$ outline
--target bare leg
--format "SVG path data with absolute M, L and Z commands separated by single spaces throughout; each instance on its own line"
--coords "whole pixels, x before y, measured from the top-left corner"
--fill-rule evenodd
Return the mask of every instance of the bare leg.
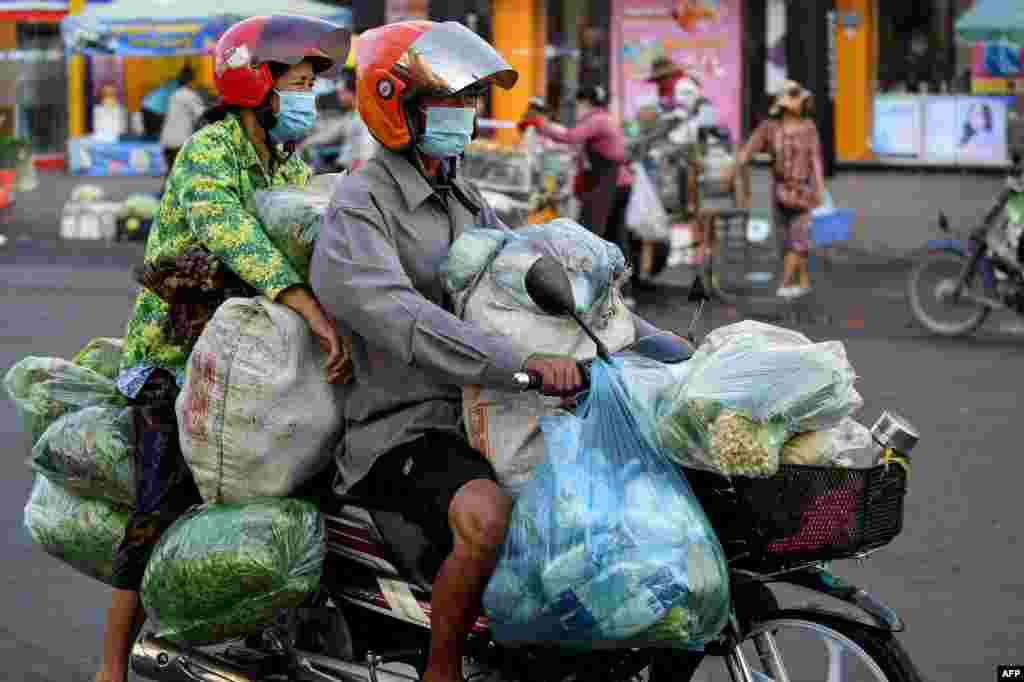
M 810 289 L 810 282 L 807 256 L 802 254 L 798 256 L 798 267 L 800 283 L 800 286 L 806 289 Z
M 114 588 L 111 604 L 107 614 L 104 638 L 103 659 L 103 667 L 96 677 L 96 682 L 125 682 L 127 678 L 130 653 L 135 640 L 145 620 L 145 614 L 138 592 Z
M 442 566 L 433 586 L 431 624 L 431 650 L 424 682 L 463 682 L 462 664 L 465 641 L 481 611 L 481 598 L 495 567 L 498 551 L 506 533 L 512 506 L 511 499 L 494 482 L 477 479 L 463 486 L 452 501 L 449 511 L 449 520 L 454 536 L 454 548 Z
M 799 257 L 795 252 L 787 251 L 784 257 L 784 266 L 782 282 L 782 287 L 787 287 L 792 286 L 798 265 Z

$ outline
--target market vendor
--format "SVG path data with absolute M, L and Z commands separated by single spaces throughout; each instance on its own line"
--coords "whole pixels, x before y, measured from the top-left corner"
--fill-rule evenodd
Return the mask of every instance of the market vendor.
M 219 40 L 215 50 L 216 82 L 222 103 L 208 118 L 209 122 L 182 146 L 146 246 L 145 263 L 151 267 L 200 247 L 222 263 L 248 287 L 302 315 L 328 356 L 328 380 L 340 381 L 345 358 L 336 330 L 303 280 L 269 238 L 256 217 L 245 208 L 257 190 L 286 185 L 305 185 L 312 172 L 293 152 L 295 143 L 307 134 L 316 120 L 313 87 L 317 75 L 333 67 L 336 55 L 348 53 L 349 31 L 326 21 L 293 16 L 254 17 L 234 25 Z M 162 532 L 182 513 L 201 500 L 179 445 L 175 401 L 194 339 L 192 325 L 173 325 L 169 307 L 153 290 L 143 289 L 136 300 L 133 318 L 127 325 L 118 389 L 136 406 L 136 447 L 137 499 L 125 535 L 114 556 L 113 597 L 105 628 L 104 663 L 96 682 L 126 682 L 130 649 L 145 616 L 138 594 L 148 559 Z M 195 277 L 201 262 L 180 277 Z
M 570 129 L 550 122 L 544 113 L 531 113 L 518 124 L 521 130 L 533 127 L 543 136 L 558 142 L 582 146 L 582 151 L 578 164 L 575 191 L 582 205 L 579 222 L 599 236 L 618 245 L 626 258 L 630 262 L 629 234 L 626 224 L 626 212 L 631 192 L 633 177 L 625 156 L 625 135 L 623 129 L 607 109 L 608 98 L 604 87 L 596 86 L 581 89 L 577 95 L 577 125 Z M 631 293 L 627 284 L 622 294 L 629 300 Z

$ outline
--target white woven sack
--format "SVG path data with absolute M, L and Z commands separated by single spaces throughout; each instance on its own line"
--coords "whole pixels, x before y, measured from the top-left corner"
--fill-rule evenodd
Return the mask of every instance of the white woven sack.
M 547 397 L 535 391 L 515 393 L 471 386 L 463 388 L 463 416 L 470 444 L 489 459 L 501 484 L 514 495 L 530 480 L 533 470 L 544 459 L 544 441 L 538 423 L 539 417 L 559 414 L 561 398 Z M 483 277 L 466 302 L 463 318 L 490 332 L 501 334 L 535 353 L 570 355 L 582 360 L 593 358 L 596 354 L 595 345 L 572 319 L 537 314 L 514 304 L 512 297 L 495 284 L 491 277 Z M 597 335 L 613 353 L 636 340 L 632 314 L 614 289 L 607 305 L 599 305 L 588 321 Z
M 342 433 L 343 388 L 327 384 L 324 368 L 326 359 L 304 319 L 290 309 L 261 297 L 228 299 L 217 311 L 192 350 L 185 383 L 176 404 L 182 450 L 204 501 L 232 503 L 257 497 L 288 495 L 327 465 Z

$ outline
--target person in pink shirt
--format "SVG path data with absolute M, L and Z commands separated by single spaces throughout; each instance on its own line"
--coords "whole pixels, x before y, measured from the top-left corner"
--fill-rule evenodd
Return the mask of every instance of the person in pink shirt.
M 622 127 L 607 109 L 607 94 L 603 86 L 583 87 L 577 94 L 577 126 L 569 128 L 550 122 L 544 114 L 531 114 L 520 123 L 520 130 L 532 126 L 543 136 L 561 143 L 581 146 L 574 191 L 581 203 L 580 223 L 599 236 L 619 246 L 627 260 L 631 261 L 629 232 L 626 223 L 626 211 L 631 192 L 633 177 L 625 157 L 625 135 Z M 628 301 L 630 294 L 628 290 L 623 292 Z

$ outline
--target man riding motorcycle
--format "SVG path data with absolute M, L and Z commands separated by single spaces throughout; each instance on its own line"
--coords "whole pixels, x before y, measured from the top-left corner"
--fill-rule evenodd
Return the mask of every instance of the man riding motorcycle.
M 439 269 L 456 237 L 475 227 L 505 229 L 476 188 L 457 176 L 458 159 L 476 132 L 479 101 L 492 83 L 509 90 L 519 75 L 491 46 L 461 24 L 411 20 L 364 32 L 357 46 L 357 102 L 360 114 L 383 149 L 361 169 L 340 179 L 315 247 L 310 278 L 318 298 L 351 340 L 355 375 L 346 404 L 346 441 L 338 464 L 343 488 L 363 497 L 385 498 L 417 525 L 446 556 L 433 585 L 429 661 L 424 681 L 461 682 L 464 641 L 481 610 L 481 595 L 492 575 L 513 504 L 497 484 L 490 464 L 468 444 L 461 422 L 461 386 L 470 385 L 517 390 L 513 374 L 525 370 L 541 375 L 546 393 L 567 394 L 580 390 L 583 380 L 574 357 L 538 355 L 455 317 Z M 638 337 L 657 331 L 638 319 Z

